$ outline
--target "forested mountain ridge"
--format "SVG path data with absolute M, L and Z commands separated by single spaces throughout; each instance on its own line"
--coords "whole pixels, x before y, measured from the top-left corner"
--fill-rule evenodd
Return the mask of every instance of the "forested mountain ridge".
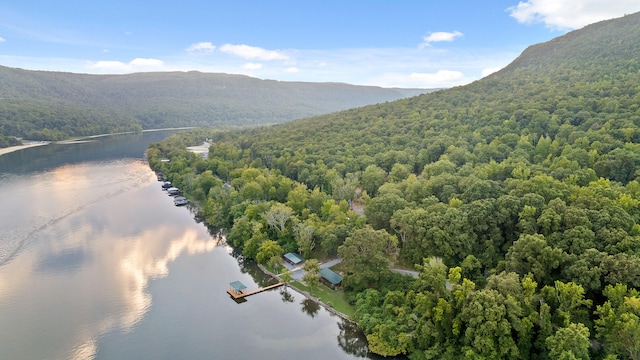
M 371 351 L 384 355 L 406 354 L 412 359 L 640 359 L 640 171 L 640 13 L 584 27 L 549 42 L 532 46 L 505 69 L 471 84 L 385 104 L 374 105 L 263 128 L 236 132 L 188 132 L 151 146 L 148 151 L 150 167 L 161 171 L 203 207 L 203 215 L 209 225 L 229 228 L 228 240 L 241 249 L 244 257 L 265 261 L 283 251 L 298 251 L 306 256 L 342 256 L 345 290 L 355 307 L 355 319 L 366 334 Z M 183 149 L 206 138 L 214 140 L 207 161 Z M 420 274 L 416 280 L 389 271 L 390 262 L 416 268 Z M 364 219 L 350 209 L 353 201 L 364 202 Z
M 396 89 L 333 83 L 284 82 L 251 78 L 247 76 L 193 72 L 153 73 L 140 73 L 125 75 L 94 75 L 24 70 L 0 67 L 0 134 L 36 139 L 54 140 L 71 136 L 90 135 L 156 128 L 190 126 L 236 126 L 270 124 L 372 104 L 395 100 L 431 91 L 423 89 Z

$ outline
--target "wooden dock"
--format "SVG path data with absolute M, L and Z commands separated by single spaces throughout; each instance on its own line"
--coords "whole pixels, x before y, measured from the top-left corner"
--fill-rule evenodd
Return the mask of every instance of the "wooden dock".
M 282 286 L 285 283 L 281 282 L 276 284 L 257 289 L 257 290 L 252 291 L 248 292 L 244 290 L 237 291 L 232 288 L 229 288 L 226 292 L 230 295 L 235 299 L 239 299 L 243 298 L 262 292 L 275 288 Z

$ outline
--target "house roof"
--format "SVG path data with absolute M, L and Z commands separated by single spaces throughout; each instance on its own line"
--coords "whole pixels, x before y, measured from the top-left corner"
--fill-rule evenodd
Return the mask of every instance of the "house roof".
M 233 281 L 235 282 L 231 282 L 230 285 L 235 291 L 241 291 L 247 288 L 244 284 L 239 281 Z
M 328 268 L 321 268 L 319 272 L 319 273 L 323 278 L 331 283 L 331 284 L 336 285 L 342 282 L 343 278 L 343 277 L 335 272 Z
M 290 252 L 291 253 L 284 254 L 284 257 L 291 262 L 291 263 L 296 264 L 303 262 L 304 262 L 305 259 L 299 256 L 298 254 Z

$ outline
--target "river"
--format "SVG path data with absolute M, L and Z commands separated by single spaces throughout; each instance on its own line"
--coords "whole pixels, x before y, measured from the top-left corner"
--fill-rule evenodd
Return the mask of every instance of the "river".
M 0 359 L 251 359 L 350 359 L 371 357 L 361 334 L 355 327 L 293 291 L 282 288 L 259 293 L 238 304 L 226 293 L 229 282 L 240 280 L 251 290 L 269 281 L 253 264 L 245 264 L 223 240 L 196 220 L 192 208 L 175 206 L 143 159 L 143 153 L 150 143 L 159 141 L 171 132 L 150 132 L 101 138 L 89 142 L 33 147 L 0 156 L 0 176 L 3 192 L 0 213 Z

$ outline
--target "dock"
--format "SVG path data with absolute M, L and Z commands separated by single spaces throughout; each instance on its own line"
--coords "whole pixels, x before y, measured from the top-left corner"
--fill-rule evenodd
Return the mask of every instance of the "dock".
M 285 284 L 282 282 L 264 287 L 258 289 L 250 292 L 246 291 L 246 286 L 237 281 L 230 283 L 230 287 L 226 292 L 235 299 L 239 299 L 243 298 L 262 292 L 275 288 L 276 288 L 281 286 Z

